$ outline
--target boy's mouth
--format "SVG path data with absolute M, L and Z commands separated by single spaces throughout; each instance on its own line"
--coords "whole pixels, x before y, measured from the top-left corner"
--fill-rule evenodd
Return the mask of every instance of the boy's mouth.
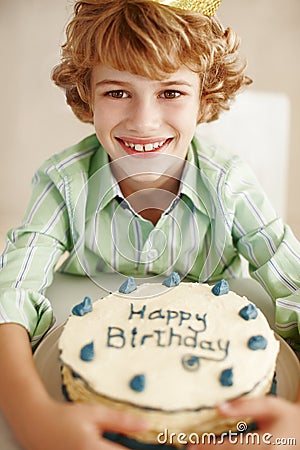
M 137 152 L 151 152 L 160 150 L 170 143 L 172 139 L 172 138 L 154 140 L 150 140 L 143 142 L 139 140 L 129 140 L 120 138 L 116 138 L 119 143 L 124 147 L 129 150 Z

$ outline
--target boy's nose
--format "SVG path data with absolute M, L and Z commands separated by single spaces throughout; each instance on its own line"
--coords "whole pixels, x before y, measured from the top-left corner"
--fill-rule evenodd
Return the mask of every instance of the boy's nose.
M 147 132 L 155 131 L 160 127 L 161 121 L 161 113 L 158 105 L 155 101 L 144 99 L 139 99 L 132 103 L 126 120 L 128 130 L 143 134 Z

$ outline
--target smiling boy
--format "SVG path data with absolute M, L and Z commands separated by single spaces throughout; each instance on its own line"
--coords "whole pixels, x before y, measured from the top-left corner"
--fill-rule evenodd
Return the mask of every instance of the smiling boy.
M 0 333 L 1 365 L 7 369 L 1 372 L 0 391 L 1 407 L 25 449 L 48 450 L 107 449 L 116 447 L 98 436 L 105 427 L 123 432 L 141 429 L 144 425 L 98 407 L 59 404 L 50 399 L 34 367 L 30 345 L 35 346 L 52 324 L 52 310 L 45 290 L 52 282 L 54 269 L 61 255 L 67 251 L 68 257 L 60 269 L 64 272 L 94 277 L 101 272 L 117 272 L 149 276 L 177 271 L 181 276 L 200 281 L 211 281 L 238 276 L 240 272 L 240 253 L 248 260 L 250 272 L 276 301 L 278 330 L 283 336 L 298 340 L 300 246 L 290 230 L 277 216 L 250 170 L 238 158 L 229 156 L 198 138 L 195 132 L 197 124 L 217 119 L 222 110 L 228 109 L 237 92 L 251 82 L 245 74 L 245 64 L 239 54 L 239 40 L 231 29 L 224 30 L 217 19 L 150 0 L 88 0 L 76 2 L 74 16 L 67 28 L 67 40 L 63 47 L 62 62 L 54 69 L 53 80 L 65 90 L 67 101 L 80 121 L 94 123 L 95 134 L 46 161 L 33 178 L 33 194 L 22 225 L 8 234 L 6 248 L 0 260 Z

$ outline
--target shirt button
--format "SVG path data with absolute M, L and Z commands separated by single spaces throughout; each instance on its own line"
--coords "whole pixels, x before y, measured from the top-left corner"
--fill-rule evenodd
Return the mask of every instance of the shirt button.
M 152 261 L 156 259 L 158 255 L 158 251 L 156 249 L 152 249 L 148 251 L 147 257 L 148 261 Z

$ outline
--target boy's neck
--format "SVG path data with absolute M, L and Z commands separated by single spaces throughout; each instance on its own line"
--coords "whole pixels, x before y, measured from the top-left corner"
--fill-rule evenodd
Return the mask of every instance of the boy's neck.
M 153 182 L 149 181 L 142 182 L 144 181 L 136 181 L 129 178 L 122 179 L 118 183 L 123 194 L 125 198 L 127 198 L 140 192 L 147 191 L 152 191 L 152 194 L 159 193 L 159 191 L 165 191 L 177 195 L 179 189 L 180 183 L 180 178 L 176 178 L 164 176 L 161 176 L 158 182 Z
M 180 179 L 169 177 L 160 177 L 162 178 L 155 188 L 151 183 L 136 183 L 129 179 L 125 179 L 119 182 L 120 189 L 127 200 L 135 211 L 145 219 L 151 221 L 155 226 L 162 214 L 169 206 L 176 196 L 177 196 L 180 184 Z

